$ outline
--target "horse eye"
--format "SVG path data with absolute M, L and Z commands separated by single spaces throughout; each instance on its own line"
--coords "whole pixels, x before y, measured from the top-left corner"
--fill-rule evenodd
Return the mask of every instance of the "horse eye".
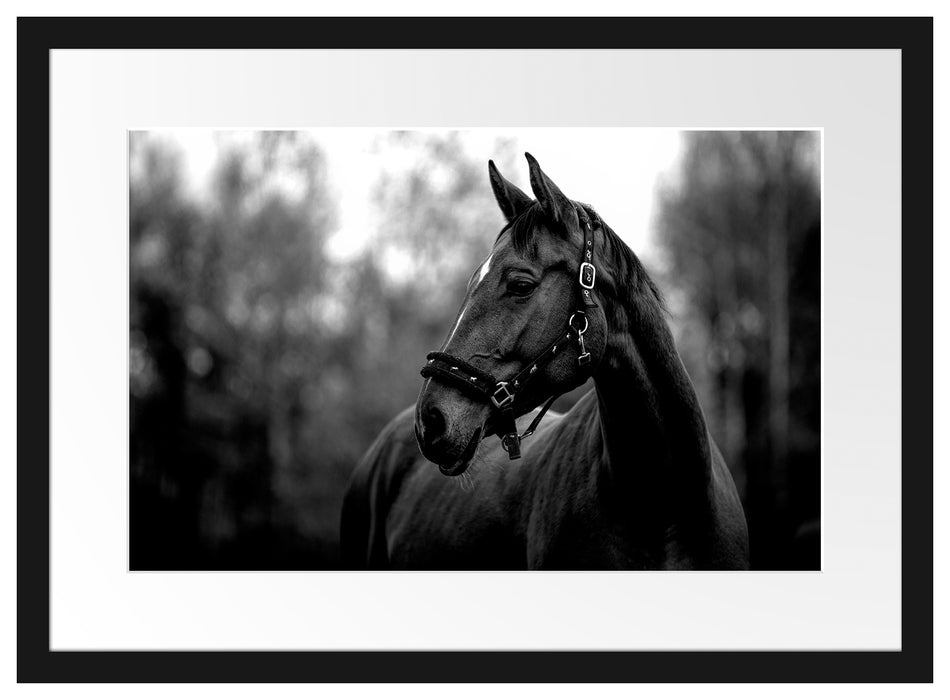
M 517 296 L 529 296 L 534 290 L 537 285 L 533 282 L 525 280 L 513 280 L 508 282 L 507 288 L 508 293 Z

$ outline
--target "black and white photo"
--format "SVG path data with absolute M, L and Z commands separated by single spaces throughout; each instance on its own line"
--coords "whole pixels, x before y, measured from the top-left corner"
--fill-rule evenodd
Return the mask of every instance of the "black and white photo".
M 447 130 L 319 129 L 290 131 L 140 130 L 130 134 L 130 395 L 131 405 L 130 558 L 132 569 L 366 569 L 505 570 L 820 569 L 821 135 L 818 131 L 603 129 Z

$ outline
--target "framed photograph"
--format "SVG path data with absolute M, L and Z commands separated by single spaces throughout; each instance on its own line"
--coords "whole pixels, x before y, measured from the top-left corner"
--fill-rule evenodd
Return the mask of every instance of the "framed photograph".
M 931 346 L 932 252 L 926 232 L 932 230 L 932 21 L 928 19 L 664 19 L 660 18 L 118 19 L 19 19 L 18 140 L 37 147 L 18 151 L 19 372 L 38 379 L 17 394 L 21 444 L 49 446 L 18 462 L 18 665 L 20 681 L 932 681 L 932 470 L 901 467 L 932 464 L 932 366 L 902 348 Z M 36 211 L 49 211 L 48 235 L 36 235 Z

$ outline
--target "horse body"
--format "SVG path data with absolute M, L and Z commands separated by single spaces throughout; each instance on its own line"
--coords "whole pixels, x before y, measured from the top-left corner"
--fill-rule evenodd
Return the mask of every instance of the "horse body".
M 420 453 L 413 434 L 414 407 L 407 408 L 389 424 L 355 470 L 344 513 L 344 564 L 351 568 L 466 570 L 558 569 L 562 570 L 747 568 L 745 520 L 730 476 L 718 448 L 711 452 L 709 489 L 705 509 L 659 528 L 644 528 L 636 510 L 638 500 L 653 494 L 620 494 L 608 468 L 596 392 L 592 389 L 566 415 L 550 413 L 531 441 L 525 441 L 522 459 L 511 463 L 498 442 L 483 442 L 473 462 L 471 482 L 442 476 Z M 375 512 L 371 519 L 356 504 L 372 502 Z M 533 418 L 533 413 L 519 419 L 519 427 Z
M 731 569 L 748 567 L 748 538 L 744 515 L 729 470 L 709 433 L 692 385 L 677 354 L 658 294 L 636 257 L 589 207 L 566 199 L 529 156 L 536 203 L 490 168 L 493 189 L 509 224 L 499 236 L 491 255 L 473 276 L 464 306 L 443 347 L 446 355 L 491 376 L 515 376 L 564 331 L 564 322 L 576 302 L 576 250 L 598 238 L 597 301 L 583 311 L 590 319 L 590 331 L 577 334 L 577 353 L 563 352 L 539 369 L 531 387 L 520 388 L 514 403 L 521 431 L 547 396 L 562 393 L 593 377 L 595 386 L 564 415 L 548 414 L 534 435 L 521 446 L 521 460 L 511 460 L 500 442 L 480 438 L 498 431 L 496 411 L 456 385 L 428 376 L 415 406 L 406 410 L 386 427 L 355 470 L 344 503 L 341 530 L 344 564 L 349 568 L 476 569 Z M 588 371 L 579 354 L 587 350 L 596 358 Z

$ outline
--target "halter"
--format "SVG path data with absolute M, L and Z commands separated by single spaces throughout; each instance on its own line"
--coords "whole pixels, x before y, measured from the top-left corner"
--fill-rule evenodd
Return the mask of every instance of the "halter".
M 576 340 L 580 348 L 576 364 L 586 372 L 592 359 L 584 344 L 584 335 L 589 326 L 586 309 L 598 306 L 591 295 L 597 274 L 593 262 L 593 232 L 590 219 L 581 207 L 577 212 L 586 229 L 585 241 L 578 273 L 578 301 L 567 322 L 567 330 L 560 333 L 543 352 L 508 380 L 499 380 L 491 374 L 447 353 L 434 351 L 427 355 L 427 363 L 420 372 L 424 378 L 434 377 L 454 386 L 473 398 L 489 403 L 498 420 L 494 432 L 500 436 L 503 447 L 512 461 L 521 457 L 520 443 L 525 438 L 533 434 L 545 414 L 560 394 L 550 396 L 526 431 L 519 435 L 515 421 L 514 404 L 517 395 L 539 371 Z

